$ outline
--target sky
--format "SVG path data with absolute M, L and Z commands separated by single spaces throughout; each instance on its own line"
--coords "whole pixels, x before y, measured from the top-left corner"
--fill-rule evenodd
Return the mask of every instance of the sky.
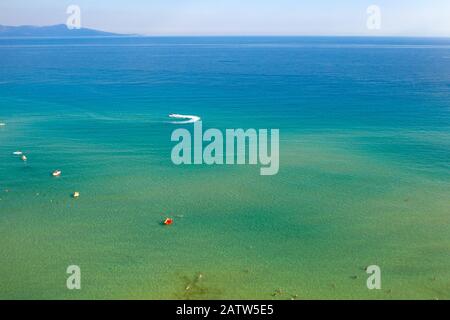
M 273 0 L 57 0 L 0 0 L 0 25 L 48 25 L 65 23 L 68 17 L 66 10 L 69 5 L 78 5 L 81 10 L 81 19 L 82 27 L 120 33 L 152 35 L 364 35 L 387 36 L 439 36 L 450 37 L 450 0 Z M 368 29 L 367 24 L 367 8 L 371 5 L 377 5 L 380 9 L 380 29 Z

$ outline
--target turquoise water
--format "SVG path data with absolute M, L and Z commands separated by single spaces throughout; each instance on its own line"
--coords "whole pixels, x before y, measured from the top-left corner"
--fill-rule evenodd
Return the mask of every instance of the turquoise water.
M 450 40 L 401 38 L 120 38 L 98 39 L 0 39 L 0 122 L 6 123 L 0 129 L 0 298 L 51 299 L 111 298 L 166 299 L 287 299 L 342 298 L 365 299 L 450 299 Z M 259 176 L 259 166 L 174 166 L 170 160 L 172 130 L 179 127 L 168 122 L 170 113 L 200 115 L 205 128 L 280 128 L 280 172 L 274 176 Z M 382 269 L 382 290 L 367 290 L 365 267 L 376 264 Z M 66 289 L 66 267 L 72 264 L 81 266 L 82 290 Z M 28 157 L 26 164 L 11 153 L 21 149 Z M 160 222 L 168 216 L 175 218 L 174 226 L 164 227 Z M 63 170 L 60 178 L 51 177 L 52 170 Z M 74 191 L 82 193 L 79 199 L 70 198 Z

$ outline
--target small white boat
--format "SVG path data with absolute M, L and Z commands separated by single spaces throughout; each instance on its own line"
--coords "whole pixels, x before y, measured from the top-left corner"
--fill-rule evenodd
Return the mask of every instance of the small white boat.
M 23 154 L 21 158 L 23 161 L 27 161 L 27 157 L 24 155 Z
M 202 119 L 198 116 L 192 115 L 172 114 L 169 114 L 170 119 L 171 118 L 183 120 L 183 119 L 186 121 L 173 121 L 172 124 L 185 124 L 194 123 L 201 120 Z
M 59 177 L 60 176 L 62 172 L 60 170 L 56 170 L 51 174 L 55 177 Z
M 0 123 L 0 128 L 2 126 L 6 126 L 6 123 Z
M 23 152 L 21 151 L 17 151 L 13 152 L 13 155 L 23 155 Z

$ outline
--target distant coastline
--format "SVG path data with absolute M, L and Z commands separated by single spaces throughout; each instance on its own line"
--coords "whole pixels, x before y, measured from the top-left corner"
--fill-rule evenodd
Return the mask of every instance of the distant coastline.
M 75 29 L 70 29 L 64 24 L 57 24 L 59 25 L 45 26 L 33 26 L 29 25 L 19 26 L 8 26 L 0 25 L 0 38 L 63 38 L 98 37 L 111 37 L 134 36 L 138 35 L 130 35 L 114 33 L 92 29 L 87 28 Z

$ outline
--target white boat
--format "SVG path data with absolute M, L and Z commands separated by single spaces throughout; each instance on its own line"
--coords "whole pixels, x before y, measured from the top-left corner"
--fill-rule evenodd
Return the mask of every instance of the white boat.
M 51 174 L 55 177 L 56 177 L 60 176 L 62 172 L 60 170 L 56 170 Z
M 174 114 L 170 114 L 169 117 L 172 118 L 177 119 L 184 120 L 186 121 L 177 121 L 171 122 L 174 124 L 183 124 L 194 123 L 201 120 L 200 116 L 190 115 Z

